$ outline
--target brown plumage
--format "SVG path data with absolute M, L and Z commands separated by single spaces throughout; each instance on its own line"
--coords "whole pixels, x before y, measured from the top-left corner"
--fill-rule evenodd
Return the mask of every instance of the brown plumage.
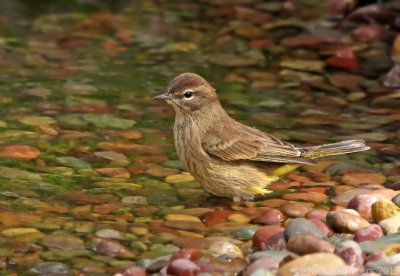
M 314 158 L 363 151 L 369 149 L 363 140 L 352 140 L 312 147 L 297 147 L 259 130 L 247 126 L 236 121 L 225 112 L 220 103 L 214 88 L 202 77 L 193 73 L 183 73 L 174 78 L 169 85 L 167 92 L 153 99 L 163 100 L 172 105 L 176 113 L 174 132 L 175 145 L 179 158 L 187 169 L 203 186 L 205 190 L 218 196 L 229 197 L 252 198 L 254 195 L 269 192 L 265 187 L 269 184 L 279 179 L 279 177 L 295 169 L 303 164 L 315 164 Z

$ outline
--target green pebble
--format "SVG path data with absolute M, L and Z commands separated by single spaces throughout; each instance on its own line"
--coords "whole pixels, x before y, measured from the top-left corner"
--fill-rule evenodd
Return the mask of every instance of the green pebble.
M 239 228 L 241 229 L 236 229 L 230 232 L 230 235 L 234 238 L 239 239 L 237 240 L 242 240 L 244 241 L 252 239 L 253 236 L 256 231 L 256 229 L 254 228 Z
M 140 241 L 135 241 L 130 244 L 130 248 L 140 253 L 141 253 L 145 252 L 148 248 L 148 246 L 144 243 Z

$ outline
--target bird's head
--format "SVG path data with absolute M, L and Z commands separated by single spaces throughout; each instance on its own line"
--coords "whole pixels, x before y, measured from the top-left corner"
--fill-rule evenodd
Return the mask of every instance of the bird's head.
M 166 92 L 153 98 L 157 100 L 165 100 L 169 104 L 173 106 L 176 112 L 185 112 L 185 113 L 197 111 L 206 108 L 210 107 L 214 102 L 218 102 L 218 99 L 214 89 L 204 78 L 199 75 L 192 73 L 182 73 L 173 79 L 169 84 Z

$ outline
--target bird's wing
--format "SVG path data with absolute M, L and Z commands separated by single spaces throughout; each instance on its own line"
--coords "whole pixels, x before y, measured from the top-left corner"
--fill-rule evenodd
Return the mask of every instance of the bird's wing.
M 202 142 L 203 149 L 209 154 L 226 161 L 245 160 L 284 163 L 293 163 L 314 164 L 315 162 L 310 159 L 301 156 L 302 152 L 298 148 L 275 137 L 252 128 L 247 127 L 244 130 L 242 126 L 236 132 L 234 128 L 225 129 L 221 131 L 214 129 L 206 134 Z

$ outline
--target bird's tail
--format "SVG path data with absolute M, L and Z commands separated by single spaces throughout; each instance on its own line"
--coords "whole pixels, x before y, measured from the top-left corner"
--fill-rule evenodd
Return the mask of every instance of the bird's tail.
M 364 140 L 347 140 L 345 141 L 328 144 L 303 148 L 301 150 L 305 151 L 304 157 L 310 158 L 312 159 L 327 156 L 339 155 L 349 153 L 364 151 L 370 149 L 370 147 L 366 145 Z

